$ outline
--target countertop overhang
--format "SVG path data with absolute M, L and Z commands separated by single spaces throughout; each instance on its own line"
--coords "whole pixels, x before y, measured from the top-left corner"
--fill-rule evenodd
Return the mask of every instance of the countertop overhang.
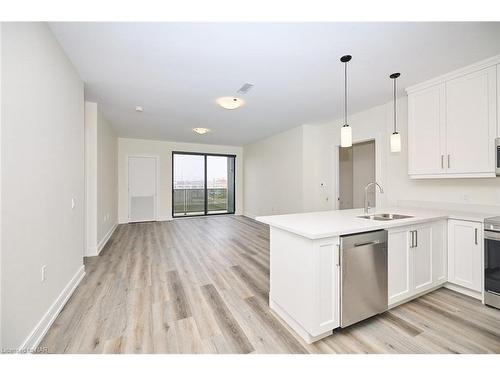
M 365 214 L 362 209 L 337 210 L 267 216 L 261 216 L 254 218 L 258 221 L 267 224 L 272 227 L 278 228 L 312 240 L 370 231 L 412 225 L 435 220 L 446 219 L 452 219 L 483 222 L 485 218 L 491 217 L 493 215 L 486 213 L 453 211 L 433 209 L 409 207 L 394 207 L 390 208 L 381 208 L 370 212 L 370 214 L 379 213 L 394 213 L 414 216 L 410 218 L 382 221 L 371 220 L 357 217 Z

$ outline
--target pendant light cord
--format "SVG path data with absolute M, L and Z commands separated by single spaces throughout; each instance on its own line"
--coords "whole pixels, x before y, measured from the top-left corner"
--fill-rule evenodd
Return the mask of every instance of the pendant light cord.
M 397 117 L 396 112 L 397 114 L 396 101 L 396 79 L 398 78 L 394 78 L 394 95 L 393 93 L 394 99 L 394 133 L 396 133 L 396 123 Z
M 344 102 L 344 125 L 347 125 L 347 112 L 348 108 L 347 99 L 347 62 L 344 62 L 345 67 L 344 80 L 344 89 L 345 93 Z

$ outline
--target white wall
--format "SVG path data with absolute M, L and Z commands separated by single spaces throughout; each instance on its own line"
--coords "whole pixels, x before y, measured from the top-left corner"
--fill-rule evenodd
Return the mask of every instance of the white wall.
M 2 212 L 2 182 L 1 169 L 2 161 L 1 163 L 2 147 L 2 136 L 1 138 L 2 130 L 2 68 L 2 32 L 3 24 L 4 23 L 0 22 L 0 212 Z M 2 216 L 0 213 L 0 348 L 3 348 L 2 341 L 3 336 L 2 331 L 2 278 L 2 241 Z
M 349 209 L 353 208 L 353 148 L 339 148 L 339 184 L 338 188 L 339 192 L 339 204 L 338 202 L 339 209 Z
M 97 166 L 97 103 L 85 102 L 84 110 L 85 158 L 85 208 L 86 212 L 85 217 L 85 256 L 95 255 L 97 252 Z
M 299 127 L 244 147 L 245 153 L 245 194 L 246 210 L 254 216 L 272 214 L 266 207 L 279 201 L 275 214 L 336 209 L 337 194 L 338 153 L 337 149 L 340 142 L 341 119 L 323 124 L 310 124 Z M 354 143 L 374 139 L 376 144 L 376 179 L 384 188 L 385 194 L 376 193 L 377 207 L 384 207 L 397 204 L 402 201 L 421 201 L 432 202 L 437 205 L 456 204 L 491 206 L 500 206 L 500 178 L 411 180 L 408 176 L 407 131 L 407 97 L 398 99 L 398 130 L 401 134 L 403 150 L 399 153 L 390 153 L 389 141 L 393 128 L 393 101 L 349 116 L 349 122 L 352 127 Z M 283 183 L 280 177 L 285 166 L 298 182 Z M 285 148 L 282 141 L 289 138 L 291 134 L 295 134 L 294 143 Z M 270 182 L 256 183 L 263 176 L 278 176 Z M 270 156 L 257 156 L 265 150 L 274 150 Z M 251 203 L 261 200 L 265 194 L 266 205 Z M 302 138 L 302 147 L 296 146 Z M 297 192 L 301 185 L 302 195 Z
M 338 189 L 338 148 L 340 144 L 340 133 L 341 119 L 327 124 L 307 124 L 287 131 L 244 147 L 245 155 L 245 213 L 249 216 L 328 210 L 335 209 L 337 205 Z M 376 144 L 376 179 L 382 186 L 386 185 L 386 165 L 389 146 L 385 128 L 388 116 L 389 105 L 384 105 L 351 116 L 349 121 L 353 129 L 353 142 L 357 143 L 374 139 Z M 384 206 L 388 200 L 386 194 L 377 194 L 377 206 Z M 274 206 L 274 212 L 268 208 Z
M 2 315 L 2 348 L 15 349 L 34 338 L 32 332 L 47 320 L 45 314 L 53 311 L 53 304 L 83 267 L 84 219 L 84 95 L 82 82 L 45 23 L 3 23 L 2 28 L 2 53 L 1 112 L 2 120 L 1 158 L 2 208 L 1 212 L 2 250 Z M 41 283 L 41 265 L 47 265 L 46 281 Z M 75 209 L 70 206 L 72 197 L 76 203 Z
M 243 147 L 188 143 L 186 143 L 146 140 L 123 138 L 119 138 L 118 143 L 118 192 L 119 197 L 118 206 L 118 219 L 120 223 L 124 223 L 128 222 L 128 191 L 127 160 L 128 156 L 140 155 L 155 156 L 159 156 L 159 169 L 158 220 L 170 220 L 172 216 L 172 151 L 177 151 L 211 153 L 228 154 L 236 155 L 236 200 L 235 214 L 239 215 L 243 213 Z
M 85 102 L 85 151 L 86 195 L 86 256 L 93 256 L 99 253 L 117 224 L 118 200 L 118 166 L 117 162 L 118 152 L 118 139 L 111 124 L 107 121 L 97 103 Z
M 301 212 L 303 208 L 302 194 L 303 190 L 302 181 L 303 143 L 303 127 L 298 127 L 244 147 L 244 197 L 245 215 L 251 217 L 265 215 Z
M 367 184 L 375 180 L 375 172 L 374 168 L 375 162 L 375 142 L 361 142 L 363 143 L 353 144 L 353 179 L 352 183 L 353 193 L 353 208 L 364 208 L 365 187 Z M 368 191 L 367 197 L 369 205 L 373 207 L 375 202 L 375 187 L 371 187 Z

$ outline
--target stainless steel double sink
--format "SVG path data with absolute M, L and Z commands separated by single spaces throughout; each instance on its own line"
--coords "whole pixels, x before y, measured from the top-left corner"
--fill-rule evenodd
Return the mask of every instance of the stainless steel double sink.
M 367 219 L 371 220 L 384 221 L 396 220 L 401 219 L 412 218 L 413 216 L 406 215 L 400 214 L 384 213 L 380 213 L 382 214 L 372 214 L 359 216 L 357 217 Z

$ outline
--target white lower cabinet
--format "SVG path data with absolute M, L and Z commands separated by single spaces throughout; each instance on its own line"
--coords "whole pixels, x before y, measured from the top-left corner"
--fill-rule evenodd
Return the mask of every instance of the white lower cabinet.
M 401 227 L 403 228 L 390 229 L 388 235 L 388 293 L 389 305 L 410 297 L 411 293 L 411 282 L 410 277 L 412 272 L 410 271 L 411 263 L 410 259 L 411 255 L 410 248 L 410 238 L 411 236 L 409 227 Z
M 446 220 L 405 227 L 390 229 L 388 235 L 388 290 L 389 306 L 410 298 L 445 282 L 446 278 Z
M 464 287 L 477 292 L 481 292 L 481 286 L 482 270 L 481 263 L 483 247 L 482 244 L 482 227 L 481 223 L 468 221 L 456 220 L 448 220 L 448 240 L 449 244 L 448 271 L 448 282 Z
M 339 307 L 339 268 L 339 237 L 335 237 L 313 240 L 271 226 L 270 231 L 270 292 L 269 301 L 271 309 L 276 313 L 296 332 L 307 342 L 310 343 L 331 334 L 332 330 L 338 327 L 340 322 Z
M 414 227 L 413 232 L 413 239 L 414 241 L 412 249 L 413 261 L 413 292 L 419 293 L 428 289 L 433 286 L 433 259 L 432 255 L 433 249 L 433 229 L 432 222 L 428 224 Z

